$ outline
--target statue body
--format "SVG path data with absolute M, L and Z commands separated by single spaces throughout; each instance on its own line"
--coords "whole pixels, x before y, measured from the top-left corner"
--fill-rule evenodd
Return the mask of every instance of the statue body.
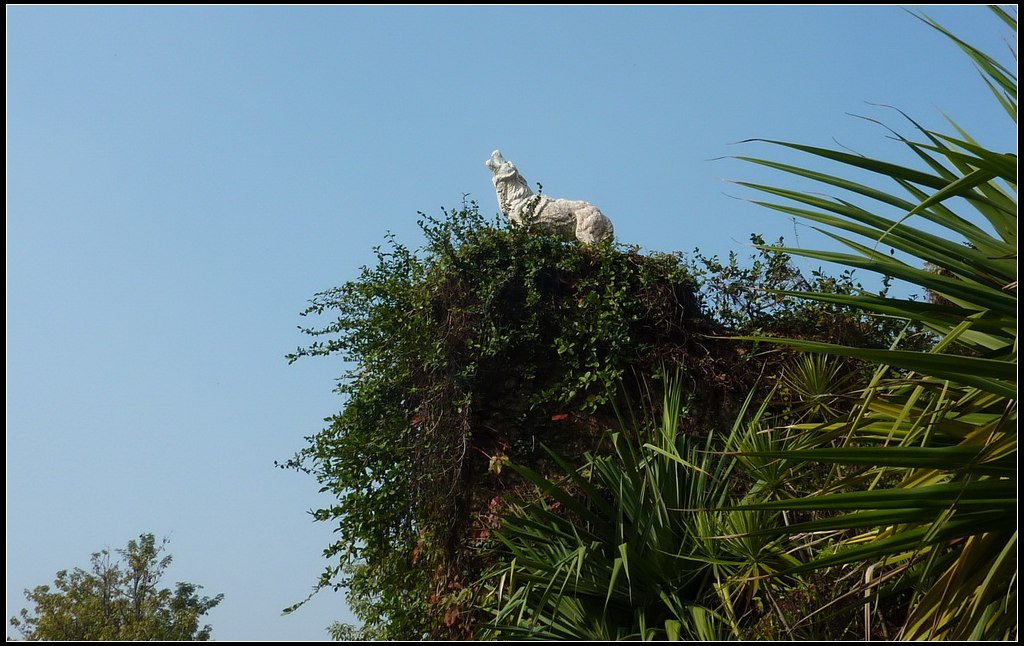
M 495 187 L 500 208 L 512 223 L 530 228 L 535 227 L 557 234 L 568 240 L 576 239 L 585 243 L 594 243 L 612 239 L 614 234 L 612 222 L 593 205 L 587 202 L 562 199 L 555 199 L 533 193 L 526 181 L 513 163 L 503 158 L 499 150 L 495 150 L 485 164 L 493 174 L 492 181 Z

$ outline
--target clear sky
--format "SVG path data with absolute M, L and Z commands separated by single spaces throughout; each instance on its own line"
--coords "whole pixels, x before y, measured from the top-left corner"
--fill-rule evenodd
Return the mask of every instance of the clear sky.
M 760 170 L 735 161 L 710 159 L 735 154 L 785 155 L 762 146 L 730 144 L 754 136 L 824 145 L 837 141 L 865 153 L 897 158 L 900 149 L 881 128 L 846 113 L 880 117 L 908 132 L 896 113 L 864 103 L 891 103 L 939 130 L 946 112 L 984 144 L 1015 151 L 1014 128 L 994 104 L 967 59 L 946 39 L 897 7 L 560 7 L 12 7 L 7 8 L 7 617 L 25 605 L 21 589 L 50 582 L 58 569 L 87 565 L 90 551 L 121 546 L 143 531 L 170 537 L 175 563 L 167 581 L 188 580 L 227 597 L 210 617 L 216 639 L 326 639 L 326 625 L 348 616 L 340 595 L 326 591 L 290 617 L 279 611 L 307 595 L 322 569 L 332 527 L 312 522 L 307 510 L 326 504 L 312 478 L 272 466 L 292 455 L 343 404 L 331 390 L 344 367 L 338 360 L 310 359 L 288 367 L 283 355 L 304 343 L 298 313 L 312 294 L 356 277 L 388 229 L 417 245 L 416 213 L 456 205 L 467 192 L 490 214 L 498 210 L 484 161 L 497 147 L 550 196 L 591 200 L 613 219 L 619 240 L 662 251 L 742 252 L 751 232 L 793 237 L 793 222 L 740 200 L 726 178 L 760 179 Z M 1014 64 L 1002 39 L 1013 35 L 983 7 L 928 7 L 927 14 Z M 814 236 L 802 229 L 799 242 L 810 247 Z

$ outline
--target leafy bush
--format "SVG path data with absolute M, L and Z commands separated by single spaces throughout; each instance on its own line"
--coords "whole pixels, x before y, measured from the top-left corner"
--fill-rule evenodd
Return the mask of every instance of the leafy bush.
M 337 542 L 325 552 L 336 563 L 323 574 L 321 586 L 344 585 L 370 637 L 466 636 L 471 621 L 468 585 L 479 569 L 469 545 L 492 504 L 520 481 L 502 466 L 510 460 L 544 471 L 549 461 L 539 444 L 544 442 L 572 460 L 596 446 L 611 417 L 606 397 L 628 370 L 650 375 L 663 363 L 686 364 L 687 387 L 708 402 L 746 388 L 744 371 L 728 368 L 739 360 L 735 347 L 694 336 L 722 330 L 701 316 L 695 283 L 681 255 L 651 254 L 609 244 L 585 246 L 485 221 L 471 202 L 437 219 L 424 217 L 421 224 L 428 242 L 416 253 L 389 237 L 388 246 L 377 249 L 378 262 L 356 280 L 316 296 L 305 315 L 334 315 L 324 326 L 303 328 L 317 340 L 289 357 L 339 355 L 355 364 L 337 389 L 346 399 L 345 408 L 285 466 L 306 470 L 337 498 L 337 504 L 315 511 L 316 519 L 337 523 Z M 705 415 L 722 420 L 729 407 L 708 405 Z
M 212 629 L 210 625 L 201 625 L 200 620 L 221 602 L 224 594 L 203 598 L 198 593 L 202 586 L 179 581 L 173 589 L 160 587 L 161 580 L 172 559 L 170 555 L 163 556 L 168 540 L 157 543 L 153 534 L 141 534 L 137 540 L 130 540 L 125 548 L 113 550 L 105 549 L 92 554 L 90 569 L 60 570 L 51 586 L 41 585 L 24 593 L 33 606 L 32 610 L 25 608 L 9 622 L 28 641 L 135 641 L 148 640 L 171 641 L 209 641 Z

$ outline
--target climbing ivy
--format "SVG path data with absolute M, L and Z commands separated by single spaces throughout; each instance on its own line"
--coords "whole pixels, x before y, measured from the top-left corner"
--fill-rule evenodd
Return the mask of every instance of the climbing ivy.
M 345 398 L 344 408 L 285 466 L 312 473 L 337 502 L 313 513 L 316 519 L 336 524 L 336 542 L 325 552 L 334 564 L 322 575 L 321 586 L 345 586 L 366 625 L 364 635 L 379 637 L 462 636 L 464 617 L 451 615 L 450 602 L 475 569 L 465 545 L 472 537 L 474 519 L 511 483 L 501 467 L 509 458 L 528 465 L 542 459 L 539 440 L 573 454 L 573 445 L 588 450 L 601 432 L 600 411 L 626 371 L 692 355 L 694 378 L 714 365 L 707 350 L 694 345 L 691 333 L 701 325 L 696 286 L 681 255 L 649 254 L 612 244 L 583 245 L 514 228 L 482 216 L 473 202 L 435 217 L 423 216 L 420 224 L 427 242 L 415 252 L 391 236 L 376 250 L 377 264 L 363 268 L 358 279 L 316 295 L 303 315 L 318 321 L 301 329 L 314 340 L 288 357 L 292 361 L 305 356 L 335 356 L 352 363 L 336 390 Z

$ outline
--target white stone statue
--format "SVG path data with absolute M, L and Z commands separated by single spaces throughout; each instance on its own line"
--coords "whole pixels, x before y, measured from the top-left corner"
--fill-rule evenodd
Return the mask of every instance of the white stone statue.
M 535 226 L 562 236 L 568 240 L 575 238 L 584 243 L 594 243 L 614 238 L 612 222 L 593 205 L 587 202 L 551 198 L 533 193 L 526 181 L 513 163 L 503 158 L 499 150 L 495 150 L 485 164 L 493 174 L 492 180 L 495 187 L 500 207 L 509 220 L 518 225 L 529 227 Z

